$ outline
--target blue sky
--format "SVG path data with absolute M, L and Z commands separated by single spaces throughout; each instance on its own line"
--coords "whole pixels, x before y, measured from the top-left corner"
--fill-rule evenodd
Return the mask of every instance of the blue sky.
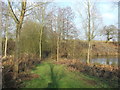
M 117 5 L 113 4 L 113 2 L 111 2 L 108 0 L 104 0 L 100 1 L 97 1 L 97 6 L 96 4 L 98 11 L 99 11 L 101 16 L 103 20 L 103 22 L 105 25 L 109 25 L 112 24 L 117 25 L 118 21 L 118 9 Z M 77 0 L 74 1 L 74 0 L 69 1 L 71 0 L 66 0 L 62 1 L 58 0 L 53 1 L 56 2 L 58 6 L 63 7 L 67 7 L 68 6 L 72 7 L 75 12 L 76 12 L 75 9 L 76 11 L 75 7 L 76 9 L 76 3 L 80 1 L 79 0 L 75 1 Z
M 98 10 L 99 14 L 99 18 L 100 16 L 102 20 L 102 23 L 101 23 L 103 26 L 108 25 L 112 25 L 110 24 L 117 26 L 118 26 L 118 9 L 117 4 L 115 5 L 112 1 L 108 0 L 101 0 L 103 1 L 98 1 L 96 2 L 96 6 Z M 80 0 L 64 0 L 62 1 L 58 0 L 53 1 L 56 2 L 56 6 L 65 7 L 70 6 L 72 8 L 76 15 L 76 17 L 75 21 L 76 25 L 79 29 L 80 30 L 81 21 L 80 21 L 78 13 L 78 9 L 79 9 L 81 8 L 77 7 L 77 3 L 78 4 Z M 98 36 L 94 39 L 99 40 L 105 40 L 105 37 L 101 36 Z M 80 38 L 82 35 L 82 39 L 85 39 L 84 35 L 85 36 L 83 31 L 81 29 L 80 33 L 81 32 Z M 83 6 L 85 5 L 80 5 Z
M 98 6 L 104 22 L 104 24 L 108 25 L 112 24 L 117 25 L 118 21 L 118 9 L 117 5 L 114 5 L 113 2 L 101 2 L 99 3 L 98 1 Z

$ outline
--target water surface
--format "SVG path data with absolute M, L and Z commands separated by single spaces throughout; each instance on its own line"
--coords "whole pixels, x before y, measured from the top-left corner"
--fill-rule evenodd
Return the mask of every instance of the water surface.
M 118 56 L 94 56 L 96 57 L 92 57 L 90 60 L 90 63 L 99 64 L 110 65 L 114 65 L 114 66 L 118 65 Z M 86 62 L 87 58 L 83 57 L 80 59 L 82 62 Z

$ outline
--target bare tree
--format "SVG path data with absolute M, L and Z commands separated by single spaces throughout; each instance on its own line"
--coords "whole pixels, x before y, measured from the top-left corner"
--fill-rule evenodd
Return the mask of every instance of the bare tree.
M 59 40 L 59 45 L 60 45 L 62 46 L 58 48 L 62 48 L 60 50 L 61 57 L 66 57 L 66 59 L 69 53 L 69 50 L 68 45 L 69 47 L 68 43 L 71 36 L 71 32 L 73 31 L 73 27 L 75 26 L 73 22 L 74 16 L 74 14 L 71 8 L 69 7 L 65 7 L 67 8 L 59 8 L 58 11 L 58 17 L 56 18 L 60 19 L 58 21 L 58 26 Z
M 3 3 L 2 12 L 2 28 L 4 32 L 5 41 L 4 46 L 4 57 L 2 58 L 6 58 L 7 54 L 8 38 L 9 35 L 7 34 L 10 34 L 11 29 L 10 31 L 11 27 L 10 26 L 11 23 L 9 22 L 12 22 L 10 18 L 11 18 L 9 13 L 8 6 Z
M 18 71 L 18 63 L 19 65 L 18 60 L 20 53 L 20 49 L 19 44 L 20 46 L 19 42 L 20 44 L 20 38 L 21 28 L 22 28 L 25 16 L 27 16 L 31 14 L 32 10 L 36 7 L 37 7 L 41 6 L 41 2 L 40 4 L 38 4 L 27 6 L 27 1 L 26 0 L 22 0 L 21 5 L 21 9 L 18 8 L 18 10 L 20 13 L 19 19 L 18 17 L 13 9 L 13 8 L 10 1 L 8 0 L 8 4 L 11 15 L 11 16 L 16 24 L 16 35 L 15 48 L 16 48 L 15 51 L 14 68 L 14 73 L 15 71 L 14 79 L 18 78 L 17 77 Z M 16 10 L 16 7 L 15 8 Z
M 58 13 L 57 20 L 57 26 L 56 30 L 57 34 L 57 56 L 56 61 L 60 60 L 59 59 L 59 54 L 60 42 L 60 31 L 61 21 L 60 23 L 61 14 Z
M 4 46 L 3 45 L 4 49 L 4 57 L 2 58 L 5 58 L 7 54 L 7 48 L 8 34 L 8 7 L 4 4 L 6 3 L 2 2 L 2 13 L 1 11 L 2 15 L 2 28 L 4 33 L 5 43 L 3 44 Z M 4 24 L 3 25 L 3 23 L 4 23 Z
M 46 3 L 42 2 L 42 4 L 40 1 L 41 6 L 38 6 L 40 7 L 36 9 L 38 10 L 34 11 L 35 15 L 35 19 L 40 23 L 39 32 L 39 57 L 41 61 L 42 57 L 42 41 L 43 31 L 45 27 L 46 19 L 45 21 L 46 14 L 45 9 L 46 11 L 46 8 L 49 3 L 50 2 L 44 2 Z
M 101 32 L 105 37 L 106 35 L 106 42 L 109 42 L 110 40 L 115 38 L 116 35 L 117 37 L 117 30 L 118 30 L 116 26 L 112 25 L 108 25 L 110 26 L 104 26 L 103 30 Z
M 74 60 L 75 58 L 75 52 L 76 44 L 76 40 L 78 36 L 77 30 L 74 26 L 72 33 L 72 37 L 73 41 L 72 44 L 73 42 L 73 47 L 72 56 Z
M 82 26 L 85 31 L 85 33 L 88 44 L 87 58 L 87 62 L 88 64 L 90 62 L 91 44 L 92 41 L 95 37 L 97 35 L 96 32 L 100 24 L 100 18 L 99 18 L 97 13 L 97 9 L 95 5 L 96 5 L 96 3 L 89 0 L 86 0 L 83 5 L 84 5 L 85 9 L 84 7 L 84 10 L 85 11 L 83 16 L 83 13 L 79 12 L 80 15 L 82 19 Z
M 6 21 L 8 21 L 8 17 L 6 18 L 7 20 L 6 20 L 5 29 L 5 46 L 4 53 L 4 57 L 8 56 L 7 55 L 7 50 L 8 38 L 8 22 Z
M 15 12 L 14 12 L 10 1 L 8 0 L 8 4 L 11 15 L 14 20 L 16 24 L 16 46 L 15 53 L 14 66 L 14 72 L 15 76 L 14 74 L 14 79 L 16 79 L 18 75 L 17 76 L 18 72 L 18 65 L 19 51 L 19 44 L 20 40 L 19 42 L 20 38 L 20 34 L 23 23 L 24 18 L 26 10 L 26 0 L 22 0 L 21 5 L 21 12 L 20 10 L 21 13 L 19 19 L 18 18 L 15 14 Z

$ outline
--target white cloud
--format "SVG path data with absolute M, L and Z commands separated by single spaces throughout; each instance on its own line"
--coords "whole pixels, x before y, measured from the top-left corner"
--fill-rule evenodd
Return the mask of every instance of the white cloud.
M 102 14 L 102 17 L 107 19 L 111 19 L 115 18 L 113 14 L 109 13 L 106 13 Z

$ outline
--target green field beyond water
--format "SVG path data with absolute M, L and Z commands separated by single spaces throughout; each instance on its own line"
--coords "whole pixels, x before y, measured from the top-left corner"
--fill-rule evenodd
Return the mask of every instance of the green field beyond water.
M 31 79 L 33 80 L 24 81 L 25 88 L 105 88 L 109 87 L 109 85 L 103 81 L 102 81 L 99 79 L 92 76 L 89 76 L 82 73 L 76 71 L 76 73 L 74 70 L 74 72 L 67 69 L 67 67 L 63 65 L 56 65 L 49 62 L 45 62 L 41 64 L 36 66 L 36 68 L 35 68 L 30 72 L 32 73 L 40 75 L 40 77 L 39 78 Z

